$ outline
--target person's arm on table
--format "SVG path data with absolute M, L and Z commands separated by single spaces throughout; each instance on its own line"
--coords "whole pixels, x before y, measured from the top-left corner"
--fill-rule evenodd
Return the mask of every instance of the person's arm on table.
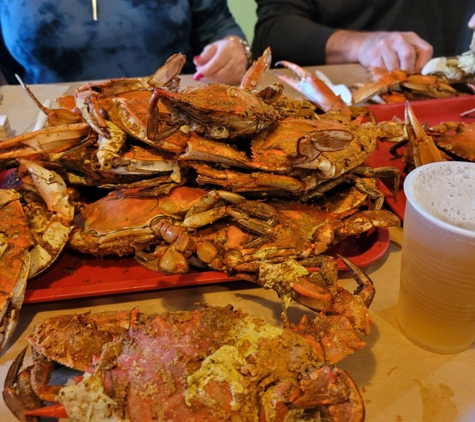
M 420 71 L 431 58 L 433 53 L 433 49 L 431 45 L 422 39 L 414 32 L 388 32 L 384 31 L 372 32 L 365 32 L 342 30 L 337 30 L 329 38 L 326 45 L 326 63 L 330 64 L 345 63 L 359 63 L 366 67 L 379 67 L 389 69 L 387 70 L 400 69 L 410 71 Z

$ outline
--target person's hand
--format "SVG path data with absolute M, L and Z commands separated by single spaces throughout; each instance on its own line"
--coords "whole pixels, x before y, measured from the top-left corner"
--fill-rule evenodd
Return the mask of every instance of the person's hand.
M 340 55 L 346 52 L 348 60 L 347 62 L 358 62 L 367 67 L 378 67 L 390 70 L 399 69 L 420 72 L 426 63 L 431 59 L 433 52 L 432 46 L 413 32 L 367 32 L 343 31 L 336 31 L 329 39 L 327 45 L 327 60 L 331 52 L 332 42 L 334 43 L 333 48 L 340 48 Z
M 475 31 L 475 14 L 473 14 L 468 23 L 468 27 Z
M 237 37 L 226 38 L 212 43 L 205 47 L 199 56 L 194 57 L 194 63 L 197 69 L 193 79 L 206 83 L 213 82 L 234 85 L 238 85 L 246 71 L 247 65 L 247 60 L 244 48 Z

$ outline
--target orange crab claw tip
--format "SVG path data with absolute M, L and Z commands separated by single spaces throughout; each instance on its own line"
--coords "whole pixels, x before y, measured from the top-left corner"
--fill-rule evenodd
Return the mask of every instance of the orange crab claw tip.
M 405 118 L 406 124 L 410 124 L 412 127 L 414 131 L 416 138 L 423 138 L 427 136 L 422 126 L 417 119 L 417 118 L 412 108 L 409 103 L 410 102 L 406 102 L 405 113 Z
M 23 416 L 49 417 L 54 418 L 69 418 L 62 404 L 54 404 L 49 406 L 48 406 L 31 410 L 24 412 Z

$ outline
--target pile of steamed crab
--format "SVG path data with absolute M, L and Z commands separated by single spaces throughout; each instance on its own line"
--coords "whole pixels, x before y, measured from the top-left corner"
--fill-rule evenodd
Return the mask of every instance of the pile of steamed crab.
M 37 103 L 48 116 L 48 125 L 43 129 L 18 136 L 0 144 L 0 162 L 7 173 L 0 190 L 1 254 L 0 350 L 5 347 L 15 327 L 27 282 L 53 264 L 65 247 L 99 257 L 109 255 L 133 255 L 138 263 L 151 270 L 169 274 L 186 273 L 194 269 L 213 269 L 275 290 L 282 300 L 285 329 L 263 327 L 263 322 L 233 310 L 209 308 L 191 314 L 143 315 L 138 311 L 97 316 L 110 330 L 87 355 L 67 349 L 72 346 L 47 327 L 75 322 L 89 339 L 93 315 L 65 317 L 39 327 L 30 342 L 38 361 L 27 371 L 28 385 L 20 388 L 16 372 L 5 391 L 12 409 L 16 409 L 19 388 L 31 389 L 36 402 L 60 400 L 70 418 L 82 412 L 98 412 L 95 420 L 177 420 L 177 405 L 183 420 L 190 420 L 183 408 L 198 420 L 232 420 L 235 413 L 245 420 L 284 421 L 320 414 L 330 420 L 362 421 L 365 413 L 361 398 L 349 376 L 331 365 L 361 347 L 370 327 L 369 307 L 375 291 L 370 280 L 348 260 L 343 261 L 355 273 L 359 286 L 353 295 L 338 284 L 335 260 L 324 253 L 340 240 L 380 227 L 400 225 L 398 217 L 382 208 L 384 197 L 376 188 L 374 177 L 393 177 L 398 189 L 397 168 L 368 168 L 363 162 L 375 150 L 377 138 L 395 139 L 405 135 L 405 125 L 389 122 L 376 123 L 366 109 L 349 107 L 321 81 L 289 61 L 280 64 L 295 72 L 296 78 L 278 74 L 279 78 L 304 93 L 308 99 L 299 101 L 285 97 L 281 82 L 263 88 L 260 83 L 271 62 L 269 49 L 250 68 L 239 86 L 211 84 L 181 89 L 178 76 L 186 59 L 177 53 L 150 77 L 91 83 L 77 89 L 74 96 L 58 99 L 59 108 L 50 110 Z M 45 396 L 48 376 L 55 362 L 88 372 L 80 385 Z M 175 369 L 167 369 L 172 355 L 155 355 L 157 367 L 151 368 L 161 387 L 146 384 L 146 370 L 127 366 L 144 355 L 150 356 L 149 345 L 158 341 L 178 355 Z M 304 317 L 296 326 L 287 321 L 286 311 L 291 299 L 319 313 L 314 321 Z M 267 344 L 287 350 L 285 372 L 275 373 L 278 362 L 264 362 Z M 81 401 L 90 402 L 93 396 L 98 409 L 72 409 Z M 212 369 L 209 362 L 217 362 L 226 354 L 225 370 Z M 131 386 L 127 391 L 110 382 L 114 378 Z M 223 322 L 218 328 L 208 322 L 219 314 Z M 135 419 L 131 416 L 139 407 L 147 414 Z M 193 339 L 186 335 L 199 329 L 206 331 Z M 304 363 L 298 365 L 292 358 L 301 354 Z M 236 323 L 246 335 L 236 336 Z

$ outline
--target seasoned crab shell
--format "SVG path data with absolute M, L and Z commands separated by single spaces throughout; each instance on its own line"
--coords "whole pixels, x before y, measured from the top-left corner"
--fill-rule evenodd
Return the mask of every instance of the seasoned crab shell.
M 201 133 L 205 133 L 216 139 L 231 138 L 243 135 L 250 135 L 260 131 L 278 120 L 279 114 L 273 107 L 267 104 L 258 96 L 245 89 L 221 84 L 211 84 L 188 88 L 183 92 L 178 94 L 158 89 L 156 91 L 164 105 L 170 113 L 172 121 L 190 125 L 190 129 Z

